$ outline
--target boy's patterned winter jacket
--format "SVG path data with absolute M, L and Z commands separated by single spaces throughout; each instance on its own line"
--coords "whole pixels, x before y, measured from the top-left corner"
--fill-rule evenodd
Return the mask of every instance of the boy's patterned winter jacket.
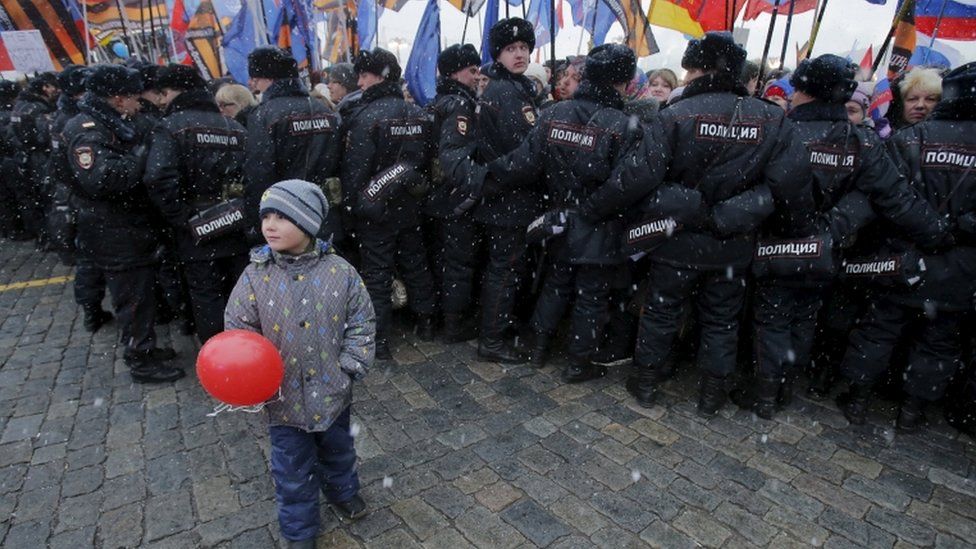
M 343 259 L 333 253 L 328 242 L 317 241 L 313 250 L 298 256 L 282 255 L 265 246 L 251 251 L 251 261 L 234 288 L 225 311 L 225 328 L 255 331 L 269 339 L 281 353 L 285 366 L 280 399 L 267 403 L 271 425 L 293 426 L 310 432 L 327 430 L 334 420 L 352 401 L 351 381 L 362 378 L 373 361 L 375 349 L 375 317 L 371 300 L 357 271 Z

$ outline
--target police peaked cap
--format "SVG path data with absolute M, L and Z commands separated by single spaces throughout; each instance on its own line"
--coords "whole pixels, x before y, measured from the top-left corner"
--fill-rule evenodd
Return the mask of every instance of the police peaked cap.
M 17 97 L 20 91 L 20 87 L 16 82 L 9 80 L 0 80 L 0 101 L 10 102 Z
M 445 49 L 439 54 L 437 62 L 437 67 L 439 74 L 443 77 L 447 77 L 468 67 L 481 65 L 481 58 L 476 48 L 471 44 L 454 44 Z
M 617 84 L 631 81 L 635 75 L 637 59 L 634 53 L 630 48 L 623 45 L 610 43 L 598 46 L 592 49 L 586 56 L 583 75 L 585 79 L 598 84 Z
M 298 78 L 299 74 L 296 61 L 287 51 L 276 47 L 267 46 L 254 49 L 248 56 L 248 75 L 253 78 L 284 79 Z
M 825 54 L 815 58 L 802 61 L 790 77 L 790 84 L 796 89 L 820 100 L 830 103 L 844 103 L 850 99 L 857 88 L 857 83 L 855 79 L 857 69 L 852 63 L 845 59 L 833 54 Z
M 731 33 L 724 31 L 720 32 L 707 32 L 703 38 L 690 40 L 683 56 L 681 66 L 685 69 L 699 69 L 705 71 L 716 70 L 730 72 L 738 77 L 741 73 L 746 59 L 746 50 L 740 46 L 736 44 Z
M 942 100 L 945 101 L 963 98 L 976 98 L 976 62 L 970 62 L 953 70 L 944 77 L 942 81 Z
M 192 66 L 176 64 L 171 64 L 160 69 L 156 81 L 157 88 L 162 90 L 167 88 L 184 91 L 194 89 L 206 89 L 206 83 L 201 76 L 198 70 Z
M 512 44 L 518 42 L 525 42 L 531 51 L 535 46 L 535 31 L 533 25 L 529 22 L 521 18 L 513 17 L 498 21 L 489 31 L 489 41 L 492 59 L 496 60 L 503 49 Z
M 80 65 L 68 65 L 58 76 L 58 81 L 59 87 L 63 92 L 69 96 L 75 96 L 85 92 L 85 78 L 89 75 L 90 71 L 88 67 Z
M 103 64 L 94 66 L 85 81 L 85 87 L 87 91 L 98 97 L 108 97 L 122 95 L 137 95 L 143 91 L 143 83 L 138 71 L 121 65 Z
M 388 81 L 398 81 L 402 74 L 400 66 L 395 55 L 391 52 L 381 48 L 377 47 L 372 50 L 361 50 L 355 61 L 354 67 L 357 74 L 368 73 L 379 76 Z

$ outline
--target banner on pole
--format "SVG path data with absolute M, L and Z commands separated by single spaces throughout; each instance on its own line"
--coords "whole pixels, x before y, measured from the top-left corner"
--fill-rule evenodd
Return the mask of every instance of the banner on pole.
M 40 31 L 36 30 L 26 30 L 24 31 L 12 31 L 0 32 L 0 37 L 14 70 L 23 73 L 30 73 L 50 71 L 55 70 L 49 50 L 45 43 Z

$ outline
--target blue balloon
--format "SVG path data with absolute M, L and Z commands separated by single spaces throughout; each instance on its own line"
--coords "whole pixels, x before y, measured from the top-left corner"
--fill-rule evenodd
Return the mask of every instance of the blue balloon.
M 112 44 L 111 49 L 114 54 L 118 57 L 124 59 L 129 58 L 130 54 L 129 50 L 126 44 L 120 41 L 117 41 Z

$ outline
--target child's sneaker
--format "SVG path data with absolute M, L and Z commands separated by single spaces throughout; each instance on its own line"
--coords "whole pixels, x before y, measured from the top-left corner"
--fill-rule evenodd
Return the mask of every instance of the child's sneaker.
M 365 501 L 359 496 L 355 495 L 350 500 L 333 504 L 333 506 L 339 514 L 342 519 L 351 521 L 360 518 L 366 514 L 367 510 Z

